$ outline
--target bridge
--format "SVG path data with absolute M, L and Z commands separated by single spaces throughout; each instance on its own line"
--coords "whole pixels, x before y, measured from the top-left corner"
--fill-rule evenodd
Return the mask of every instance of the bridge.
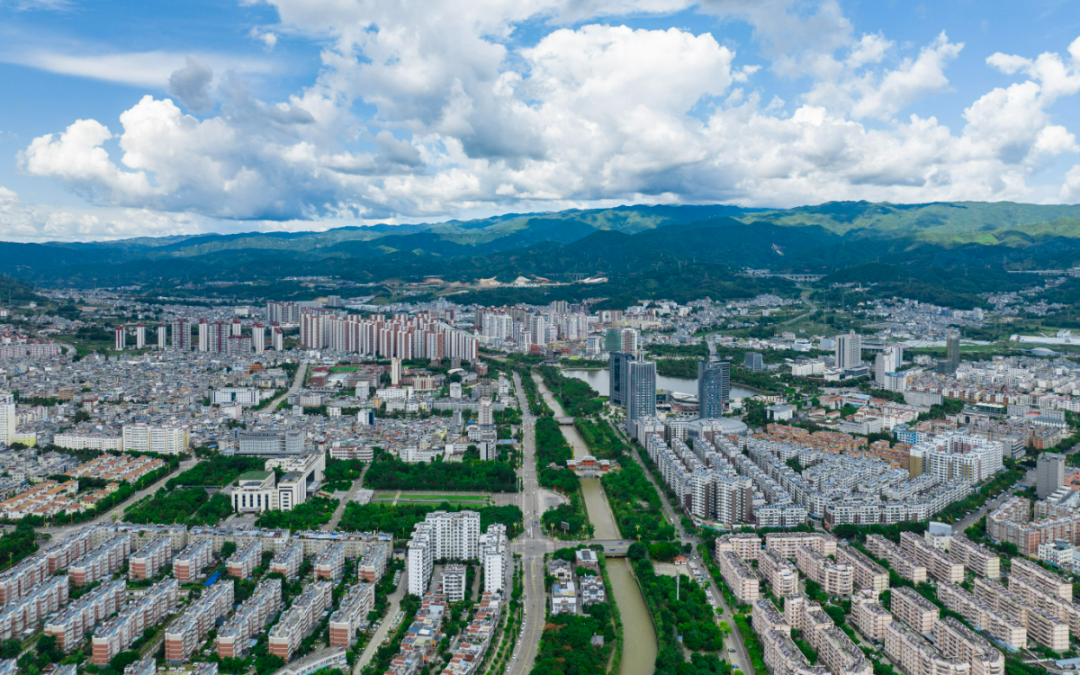
M 603 547 L 603 551 L 606 557 L 626 557 L 630 545 L 634 543 L 634 540 L 628 539 L 622 540 L 597 540 L 575 541 L 557 540 L 555 543 L 556 548 L 568 548 L 580 546 L 582 543 L 591 546 L 598 545 Z
M 554 418 L 557 423 L 562 426 L 572 426 L 574 423 L 574 417 L 565 416 L 563 417 L 556 417 Z

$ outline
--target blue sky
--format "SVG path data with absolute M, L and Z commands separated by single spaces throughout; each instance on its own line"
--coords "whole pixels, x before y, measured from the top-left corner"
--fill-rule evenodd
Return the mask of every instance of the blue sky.
M 852 199 L 916 202 L 939 200 L 1080 202 L 1080 107 L 1080 10 L 1066 1 L 991 2 L 970 0 L 843 2 L 831 0 L 431 0 L 421 3 L 354 0 L 115 1 L 0 0 L 0 240 L 86 240 L 213 231 L 302 230 L 380 222 L 411 222 L 630 203 L 724 203 L 778 207 Z

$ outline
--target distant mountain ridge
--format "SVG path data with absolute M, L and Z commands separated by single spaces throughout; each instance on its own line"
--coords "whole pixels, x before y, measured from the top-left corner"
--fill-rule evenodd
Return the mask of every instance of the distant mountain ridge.
M 948 202 L 907 205 L 863 202 L 833 202 L 789 209 L 749 209 L 728 205 L 670 206 L 624 206 L 616 208 L 505 215 L 485 219 L 429 224 L 337 228 L 323 232 L 207 234 L 88 243 L 17 244 L 0 242 L 0 273 L 44 284 L 104 285 L 151 283 L 166 286 L 209 279 L 264 280 L 296 275 L 329 274 L 356 281 L 413 280 L 434 275 L 451 282 L 495 277 L 505 281 L 529 274 L 564 280 L 571 275 L 600 275 L 619 278 L 674 271 L 677 277 L 696 265 L 732 273 L 745 267 L 826 274 L 882 262 L 915 272 L 923 269 L 977 268 L 996 271 L 1072 265 L 1080 260 L 1080 206 L 966 202 Z

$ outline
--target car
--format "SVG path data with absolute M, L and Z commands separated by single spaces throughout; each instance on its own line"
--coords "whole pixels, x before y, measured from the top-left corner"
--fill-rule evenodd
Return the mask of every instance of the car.
M 729 648 L 728 651 L 730 653 L 734 653 L 736 650 L 733 648 Z

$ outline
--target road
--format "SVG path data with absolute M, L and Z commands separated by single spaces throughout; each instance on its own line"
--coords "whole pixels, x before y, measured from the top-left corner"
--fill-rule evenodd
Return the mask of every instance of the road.
M 196 465 L 201 460 L 197 457 L 181 461 L 177 472 L 173 472 L 140 491 L 136 492 L 131 498 L 91 521 L 73 525 L 56 527 L 45 526 L 36 528 L 37 532 L 51 534 L 51 543 L 58 542 L 89 527 L 112 521 L 119 518 L 125 508 L 151 494 L 163 488 L 169 479 L 176 476 L 178 472 L 186 471 Z
M 404 597 L 408 584 L 408 570 L 406 565 L 396 590 L 388 596 L 389 604 L 387 612 L 382 624 L 371 639 L 358 659 L 355 664 L 353 675 L 359 675 L 365 666 L 370 662 L 381 643 L 387 636 L 394 618 L 400 608 L 400 601 Z
M 818 308 L 807 296 L 802 297 L 802 301 L 810 307 L 810 310 L 794 318 L 788 320 L 781 323 L 781 325 L 786 325 L 794 323 L 806 318 L 812 315 L 818 311 Z
M 731 663 L 738 666 L 743 673 L 752 673 L 750 659 L 744 641 L 735 624 L 732 612 L 719 588 L 706 569 L 705 570 L 708 587 L 722 612 L 716 620 L 726 622 L 732 632 L 725 645 L 734 644 L 735 654 L 726 652 L 722 655 Z M 700 557 L 697 550 L 701 540 L 684 529 L 681 520 L 681 515 L 676 513 L 671 505 L 663 488 L 637 455 L 629 437 L 621 427 L 609 420 L 612 427 L 630 448 L 628 455 L 636 462 L 641 464 L 646 476 L 661 497 L 662 505 L 666 515 L 673 524 L 681 542 L 690 542 L 694 548 L 695 558 L 704 568 L 705 562 Z
M 267 406 L 262 411 L 263 414 L 273 414 L 282 401 L 286 400 L 288 396 L 295 394 L 301 390 L 308 365 L 307 362 L 301 362 L 298 368 L 292 385 L 286 392 L 276 398 Z
M 523 636 L 513 649 L 516 658 L 512 659 L 507 670 L 510 675 L 524 675 L 531 670 L 537 655 L 540 638 L 543 630 L 546 606 L 546 594 L 544 582 L 544 554 L 554 550 L 554 544 L 543 535 L 541 520 L 543 508 L 535 462 L 535 420 L 530 411 L 519 374 L 515 372 L 513 376 L 520 408 L 522 412 L 523 448 L 523 460 L 518 472 L 522 480 L 523 489 L 517 496 L 517 505 L 522 509 L 525 531 L 512 544 L 513 552 L 520 555 L 523 568 L 524 597 Z
M 355 501 L 357 493 L 360 491 L 366 472 L 370 466 L 369 462 L 363 468 L 360 476 L 354 481 L 347 494 L 340 502 L 333 515 L 330 521 L 321 528 L 326 531 L 334 531 L 339 523 L 349 502 Z

